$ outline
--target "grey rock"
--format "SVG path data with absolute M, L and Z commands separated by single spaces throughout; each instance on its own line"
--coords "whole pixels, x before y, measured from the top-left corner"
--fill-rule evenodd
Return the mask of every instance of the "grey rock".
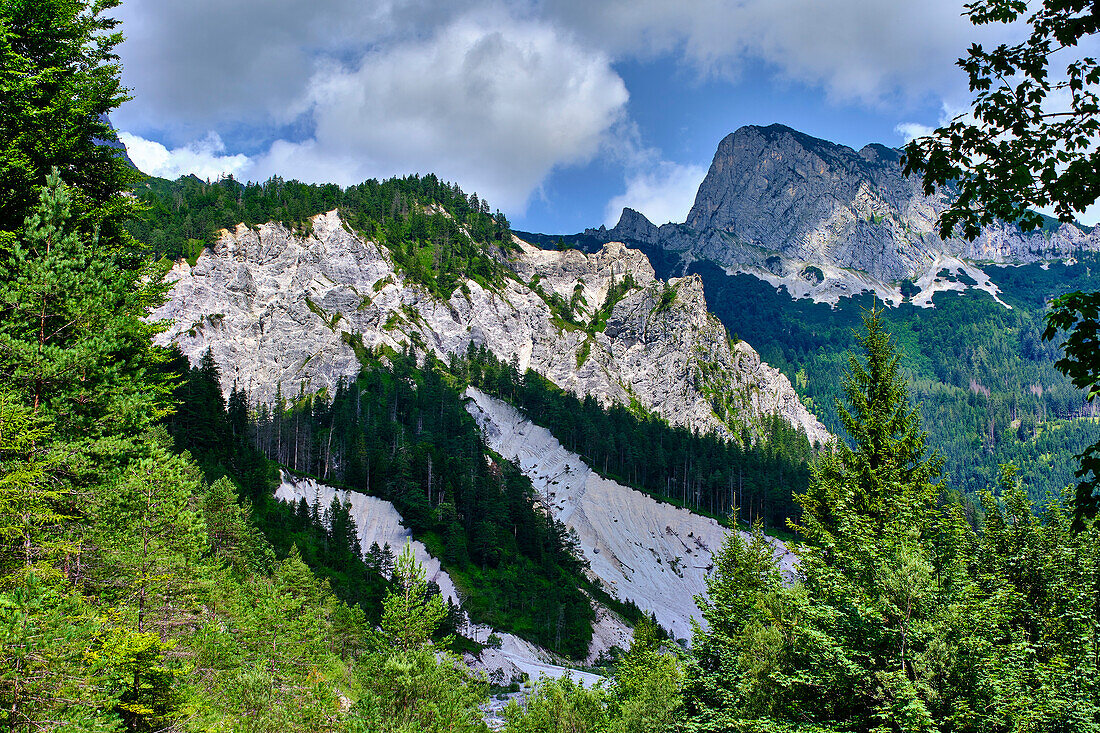
M 401 276 L 385 248 L 351 233 L 334 211 L 313 218 L 312 232 L 304 236 L 272 222 L 253 230 L 243 226 L 223 232 L 213 248 L 202 252 L 193 268 L 179 261 L 168 277 L 175 282 L 169 301 L 151 316 L 168 324 L 158 343 L 175 343 L 194 364 L 208 348 L 220 368 L 225 392 L 235 384 L 254 400 L 270 402 L 278 392 L 288 396 L 334 386 L 338 380 L 355 376 L 361 367 L 351 343 L 372 349 L 429 351 L 444 359 L 451 353 L 464 353 L 470 344 L 483 345 L 521 370 L 531 368 L 576 395 L 592 395 L 601 403 L 634 406 L 691 429 L 738 439 L 742 424 L 754 431 L 765 417 L 777 413 L 806 432 L 812 443 L 829 441 L 829 433 L 801 403 L 786 377 L 764 363 L 746 343 L 732 344 L 723 326 L 708 312 L 698 277 L 659 282 L 645 254 L 613 241 L 595 253 L 544 251 L 516 239 L 517 251 L 502 262 L 514 273 L 499 290 L 488 290 L 469 280 L 445 302 Z M 589 323 L 604 303 L 611 284 L 630 272 L 638 286 L 614 306 L 603 331 L 573 327 L 555 319 L 545 299 L 554 291 L 569 299 L 579 292 L 578 316 Z
M 986 227 L 976 240 L 940 239 L 934 228 L 948 201 L 944 193 L 925 196 L 919 178 L 903 177 L 899 151 L 875 143 L 858 150 L 811 137 L 781 125 L 743 127 L 722 140 L 685 223 L 664 225 L 657 230 L 642 215 L 627 208 L 613 230 L 587 230 L 598 239 L 636 241 L 683 253 L 686 259 L 708 259 L 734 272 L 746 272 L 787 288 L 794 295 L 834 302 L 840 297 L 870 289 L 890 304 L 902 302 L 899 285 L 903 279 L 926 280 L 935 288 L 935 268 L 957 260 L 970 265 L 1037 262 L 1071 257 L 1081 249 L 1100 250 L 1100 231 L 1087 232 L 1069 223 L 1052 232 L 1024 232 L 1007 223 Z M 821 278 L 807 276 L 809 266 L 822 271 Z

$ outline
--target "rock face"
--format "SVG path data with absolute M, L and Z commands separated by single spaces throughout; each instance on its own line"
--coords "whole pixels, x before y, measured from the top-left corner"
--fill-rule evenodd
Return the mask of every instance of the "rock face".
M 575 454 L 565 449 L 548 430 L 535 424 L 511 406 L 470 387 L 467 408 L 476 421 L 488 446 L 504 457 L 515 461 L 530 479 L 542 503 L 551 514 L 577 533 L 581 553 L 590 565 L 591 572 L 614 597 L 635 602 L 642 610 L 654 613 L 659 623 L 680 639 L 691 639 L 691 619 L 702 620 L 694 598 L 706 592 L 705 578 L 712 569 L 712 556 L 721 546 L 729 531 L 716 521 L 658 501 L 649 496 L 599 476 Z M 778 540 L 772 540 L 782 570 L 789 575 L 794 570 L 794 558 Z
M 168 277 L 175 281 L 170 300 L 151 316 L 169 323 L 159 343 L 176 343 L 194 364 L 209 347 L 221 371 L 225 392 L 235 384 L 256 400 L 271 401 L 279 389 L 285 396 L 334 386 L 339 378 L 356 376 L 361 366 L 352 344 L 368 349 L 412 347 L 445 358 L 452 353 L 464 353 L 470 344 L 487 346 L 501 360 L 514 361 L 520 370 L 532 368 L 556 384 L 579 395 L 592 395 L 602 402 L 641 406 L 673 424 L 730 437 L 775 412 L 805 431 L 812 442 L 828 441 L 830 435 L 799 401 L 786 377 L 764 363 L 746 343 L 732 344 L 723 326 L 708 312 L 698 277 L 658 281 L 645 255 L 613 241 L 595 253 L 543 251 L 516 239 L 517 250 L 504 263 L 512 273 L 497 290 L 488 290 L 469 280 L 445 302 L 398 273 L 386 248 L 352 234 L 334 211 L 313 218 L 311 234 L 299 234 L 275 223 L 227 232 L 191 266 L 178 262 Z M 628 273 L 636 284 L 611 308 L 603 328 L 591 325 L 614 283 L 622 284 Z M 576 325 L 562 321 L 548 303 L 556 294 L 573 303 Z
M 944 257 L 974 263 L 1025 263 L 1069 257 L 1081 249 L 1100 249 L 1100 232 L 1087 233 L 1067 223 L 1054 232 L 1025 234 L 1006 224 L 988 227 L 972 243 L 958 238 L 943 240 L 935 234 L 935 225 L 948 200 L 942 195 L 924 196 L 919 179 L 902 176 L 899 151 L 873 143 L 858 151 L 809 136 L 780 125 L 743 127 L 722 140 L 685 223 L 664 225 L 658 229 L 638 213 L 626 208 L 618 225 L 610 230 L 588 230 L 594 237 L 652 244 L 696 258 L 711 260 L 733 272 L 747 272 L 779 285 L 786 285 L 792 294 L 832 302 L 845 295 L 870 289 L 890 303 L 901 302 L 900 280 L 925 280 L 934 290 Z

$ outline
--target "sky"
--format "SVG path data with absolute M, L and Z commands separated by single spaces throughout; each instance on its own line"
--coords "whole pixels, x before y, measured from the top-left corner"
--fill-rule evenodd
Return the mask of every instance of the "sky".
M 871 141 L 897 147 L 968 108 L 966 77 L 953 63 L 972 42 L 992 43 L 1010 38 L 1012 28 L 971 26 L 957 0 L 185 0 L 125 0 L 117 10 L 126 39 L 120 48 L 124 82 L 133 97 L 111 115 L 134 163 L 146 173 L 171 178 L 186 174 L 262 181 L 270 177 L 349 185 L 371 178 L 431 172 L 485 198 L 519 230 L 571 234 L 592 226 L 614 226 L 624 205 L 637 209 L 656 224 L 684 221 L 720 140 L 741 126 L 779 124 L 858 149 Z

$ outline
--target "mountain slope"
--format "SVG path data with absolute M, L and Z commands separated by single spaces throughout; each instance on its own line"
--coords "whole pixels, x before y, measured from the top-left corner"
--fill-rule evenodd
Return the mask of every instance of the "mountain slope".
M 506 458 L 515 461 L 532 483 L 544 508 L 578 534 L 579 548 L 595 577 L 617 598 L 634 602 L 642 610 L 653 613 L 660 624 L 682 640 L 690 638 L 690 619 L 702 619 L 694 597 L 706 592 L 705 579 L 712 569 L 712 559 L 730 530 L 714 520 L 656 500 L 640 492 L 601 477 L 573 453 L 565 449 L 548 430 L 536 424 L 513 407 L 474 388 L 467 389 L 467 409 L 476 420 L 489 447 Z M 780 541 L 772 541 L 785 572 L 793 568 L 794 559 Z
M 766 365 L 746 343 L 732 343 L 724 327 L 707 311 L 698 277 L 657 281 L 645 255 L 614 242 L 589 255 L 574 251 L 547 253 L 516 239 L 512 252 L 498 255 L 507 275 L 496 285 L 467 279 L 446 298 L 412 280 L 387 247 L 355 234 L 336 211 L 310 218 L 307 233 L 272 223 L 226 231 L 190 265 L 181 259 L 168 277 L 175 282 L 170 301 L 152 315 L 170 323 L 160 342 L 176 344 L 194 363 L 209 348 L 220 368 L 225 392 L 235 385 L 258 400 L 334 387 L 340 378 L 358 374 L 361 355 L 410 347 L 443 357 L 481 344 L 522 371 L 530 367 L 568 391 L 656 413 L 672 424 L 732 437 L 775 412 L 807 433 L 811 442 L 829 440 L 826 430 L 800 403 L 786 378 Z
M 1070 257 L 1081 250 L 1100 250 L 1100 235 L 1066 223 L 1052 230 L 1025 234 L 1010 225 L 988 226 L 976 240 L 940 239 L 933 229 L 946 203 L 945 195 L 924 196 L 919 179 L 902 176 L 899 152 L 876 143 L 857 150 L 811 137 L 781 125 L 742 127 L 722 140 L 685 223 L 655 227 L 636 212 L 626 209 L 615 229 L 587 231 L 595 237 L 656 245 L 691 259 L 708 259 L 733 272 L 745 272 L 788 288 L 792 295 L 833 303 L 840 297 L 866 290 L 895 305 L 912 292 L 901 287 L 903 281 L 914 281 L 927 297 L 936 290 L 957 289 L 958 273 L 994 295 L 997 290 L 973 263 L 1026 263 Z

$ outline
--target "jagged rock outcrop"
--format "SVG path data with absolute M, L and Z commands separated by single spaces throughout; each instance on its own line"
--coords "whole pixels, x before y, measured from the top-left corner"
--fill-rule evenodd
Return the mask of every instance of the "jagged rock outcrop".
M 722 140 L 685 223 L 664 225 L 658 229 L 638 213 L 626 208 L 616 228 L 586 231 L 598 239 L 634 241 L 684 253 L 688 259 L 708 259 L 734 272 L 746 272 L 788 288 L 792 294 L 835 303 L 839 297 L 869 289 L 890 303 L 901 302 L 900 280 L 925 281 L 928 296 L 937 289 L 953 289 L 951 277 L 940 277 L 945 260 L 950 273 L 962 272 L 954 263 L 1024 263 L 1070 257 L 1082 249 L 1100 249 L 1100 235 L 1066 223 L 1053 232 L 1022 233 L 1017 227 L 1001 224 L 986 228 L 974 242 L 956 238 L 941 240 L 934 231 L 937 220 L 947 204 L 946 195 L 924 196 L 919 179 L 903 177 L 899 151 L 874 143 L 858 150 L 811 137 L 781 125 L 742 127 Z M 977 286 L 997 294 L 982 273 Z
M 676 425 L 731 437 L 774 412 L 806 431 L 812 443 L 829 440 L 828 433 L 800 402 L 786 378 L 762 362 L 748 344 L 732 344 L 723 326 L 708 312 L 698 278 L 657 281 L 646 256 L 615 241 L 595 253 L 544 251 L 520 241 L 505 263 L 512 273 L 498 289 L 487 289 L 469 280 L 445 302 L 398 273 L 386 248 L 353 234 L 334 211 L 314 217 L 308 235 L 273 224 L 227 231 L 190 266 L 180 261 L 168 277 L 175 282 L 170 299 L 151 316 L 169 323 L 159 343 L 176 343 L 194 364 L 208 348 L 219 366 L 226 392 L 235 384 L 255 400 L 270 401 L 280 389 L 285 396 L 334 386 L 339 378 L 355 376 L 361 367 L 355 349 L 412 348 L 441 356 L 465 352 L 469 344 L 484 345 L 502 360 L 515 361 L 521 371 L 530 367 L 565 389 L 609 403 L 641 406 Z M 621 288 L 628 273 L 635 283 L 615 304 L 606 302 L 614 282 Z M 573 303 L 573 323 L 563 321 L 549 301 Z M 602 307 L 606 327 L 592 324 Z

